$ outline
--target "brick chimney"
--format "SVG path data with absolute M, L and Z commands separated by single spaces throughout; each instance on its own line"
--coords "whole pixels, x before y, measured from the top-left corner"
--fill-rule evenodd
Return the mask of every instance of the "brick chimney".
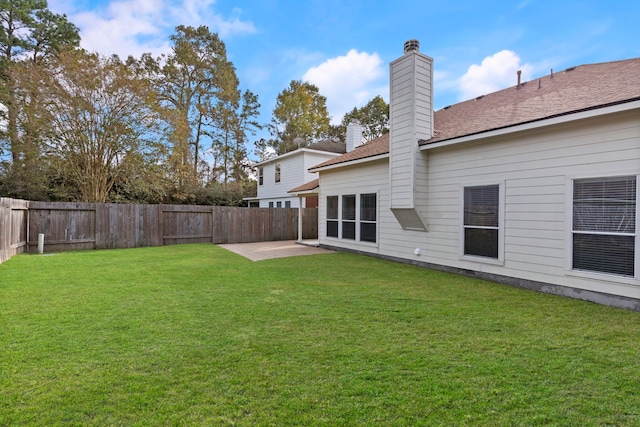
M 433 136 L 433 104 L 432 95 L 433 73 L 433 59 L 419 52 L 419 41 L 410 39 L 404 46 L 404 55 L 390 63 L 390 154 L 389 167 L 390 173 L 391 209 L 403 229 L 426 231 L 426 195 L 427 165 L 426 156 L 419 151 L 418 141 L 429 139 Z

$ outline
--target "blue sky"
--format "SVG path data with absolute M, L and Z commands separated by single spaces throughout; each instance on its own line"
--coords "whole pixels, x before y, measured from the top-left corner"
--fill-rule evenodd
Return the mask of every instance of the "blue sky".
M 217 32 L 226 44 L 229 58 L 235 65 L 242 89 L 248 89 L 260 96 L 262 122 L 270 121 L 277 95 L 293 80 L 305 80 L 315 84 L 326 98 L 333 123 L 339 122 L 346 111 L 363 105 L 377 94 L 388 100 L 388 64 L 402 54 L 404 41 L 418 38 L 421 52 L 434 58 L 434 103 L 436 109 L 516 84 L 516 71 L 521 69 L 524 81 L 577 65 L 640 57 L 640 2 L 616 0 L 602 1 L 590 0 L 456 1 L 260 0 L 234 1 L 224 0 L 49 0 L 49 9 L 64 14 L 81 29 L 82 47 L 99 53 L 140 56 L 144 52 L 159 54 L 169 51 L 169 36 L 177 25 L 207 25 L 212 32 Z

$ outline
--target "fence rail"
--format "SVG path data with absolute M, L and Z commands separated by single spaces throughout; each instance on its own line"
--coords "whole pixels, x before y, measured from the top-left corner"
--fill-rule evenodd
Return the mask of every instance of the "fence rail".
M 298 231 L 298 208 L 254 208 L 178 205 L 140 205 L 118 204 L 39 202 L 0 198 L 0 263 L 19 253 L 36 251 L 39 234 L 44 234 L 44 251 L 49 252 L 76 250 L 128 248 L 193 243 L 238 243 L 296 239 Z M 303 239 L 317 238 L 317 209 L 309 208 L 302 211 Z

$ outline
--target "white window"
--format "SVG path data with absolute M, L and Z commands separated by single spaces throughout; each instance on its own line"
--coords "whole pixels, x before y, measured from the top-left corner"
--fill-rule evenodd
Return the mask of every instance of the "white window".
M 291 208 L 291 201 L 285 201 L 285 207 L 287 208 Z
M 259 179 L 259 185 L 263 185 L 264 172 L 264 168 L 263 167 L 259 167 L 258 171 Z
M 376 193 L 360 194 L 360 240 L 375 243 L 377 234 L 377 197 Z
M 473 256 L 498 259 L 500 255 L 500 185 L 488 185 L 484 186 L 480 186 L 464 187 L 463 241 L 463 254 L 467 256 Z
M 339 218 L 338 211 L 338 196 L 327 196 L 326 219 L 326 233 L 327 237 L 338 237 L 338 224 Z
M 281 178 L 281 167 L 279 163 L 276 163 L 275 168 L 275 181 L 276 183 L 280 182 Z
M 331 237 L 352 240 L 375 243 L 377 242 L 377 193 L 367 193 L 358 195 L 354 194 L 340 196 L 328 196 L 326 199 L 327 203 L 326 214 L 326 233 L 327 237 Z
M 342 238 L 345 239 L 356 240 L 356 195 L 343 195 L 342 198 Z
M 635 277 L 636 216 L 637 180 L 635 176 L 580 179 L 573 180 L 572 255 L 572 269 L 631 277 Z

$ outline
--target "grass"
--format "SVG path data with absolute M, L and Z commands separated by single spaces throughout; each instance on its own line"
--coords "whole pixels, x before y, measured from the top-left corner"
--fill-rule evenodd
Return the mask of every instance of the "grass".
M 640 425 L 640 314 L 351 254 L 341 253 L 252 262 L 212 245 L 187 245 L 156 248 L 68 253 L 50 256 L 20 255 L 0 266 L 0 425 L 323 425 L 636 426 Z

